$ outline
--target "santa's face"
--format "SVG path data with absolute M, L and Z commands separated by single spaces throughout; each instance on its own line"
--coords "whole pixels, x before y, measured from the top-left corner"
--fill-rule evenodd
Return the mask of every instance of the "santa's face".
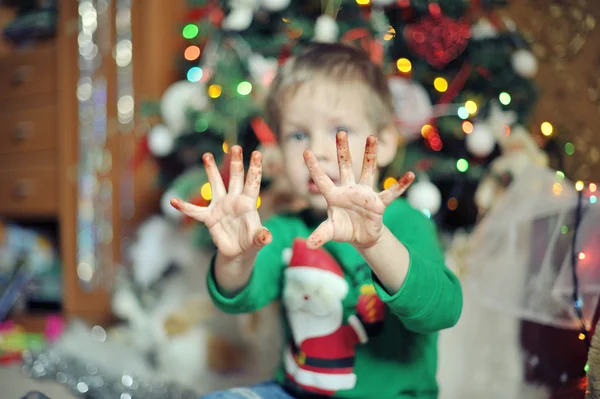
M 327 285 L 320 282 L 298 279 L 293 279 L 287 278 L 286 285 L 284 291 L 283 300 L 294 339 L 297 345 L 307 338 L 323 336 L 333 333 L 341 326 L 343 312 L 342 299 L 337 292 L 328 289 Z

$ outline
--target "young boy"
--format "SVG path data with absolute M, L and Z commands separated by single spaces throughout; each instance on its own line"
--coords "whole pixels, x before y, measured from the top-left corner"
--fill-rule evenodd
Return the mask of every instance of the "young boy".
M 286 342 L 281 366 L 274 382 L 212 394 L 204 398 L 350 398 L 371 399 L 406 398 L 436 398 L 437 331 L 456 324 L 461 311 L 462 297 L 459 282 L 446 267 L 433 224 L 399 197 L 415 178 L 408 172 L 395 185 L 380 193 L 375 191 L 379 168 L 389 165 L 396 153 L 398 140 L 390 92 L 384 75 L 361 50 L 341 44 L 316 44 L 283 65 L 272 85 L 267 101 L 267 118 L 278 137 L 292 191 L 309 204 L 309 208 L 297 215 L 279 215 L 262 225 L 256 207 L 261 177 L 261 153 L 253 153 L 245 183 L 241 147 L 233 147 L 228 192 L 210 153 L 203 158 L 214 197 L 209 207 L 201 208 L 174 198 L 172 205 L 187 215 L 207 225 L 218 251 L 209 273 L 208 284 L 211 297 L 219 308 L 230 313 L 253 312 L 278 299 L 282 299 Z

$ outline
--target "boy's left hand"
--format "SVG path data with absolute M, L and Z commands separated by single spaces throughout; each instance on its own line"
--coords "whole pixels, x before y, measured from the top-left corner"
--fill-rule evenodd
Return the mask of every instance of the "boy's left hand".
M 320 247 L 329 241 L 348 242 L 361 249 L 369 248 L 379 241 L 384 231 L 383 214 L 387 206 L 404 193 L 413 181 L 415 177 L 412 172 L 408 172 L 391 187 L 379 193 L 374 191 L 377 164 L 376 160 L 377 148 L 377 139 L 374 135 L 367 138 L 361 176 L 358 183 L 356 183 L 352 165 L 351 155 L 349 151 L 347 133 L 339 132 L 336 137 L 337 145 L 337 155 L 340 173 L 340 185 L 336 186 L 329 176 L 322 170 L 316 157 L 312 151 L 308 150 L 304 152 L 304 159 L 313 180 L 327 201 L 328 207 L 327 211 L 328 217 L 308 238 L 308 246 L 312 248 Z

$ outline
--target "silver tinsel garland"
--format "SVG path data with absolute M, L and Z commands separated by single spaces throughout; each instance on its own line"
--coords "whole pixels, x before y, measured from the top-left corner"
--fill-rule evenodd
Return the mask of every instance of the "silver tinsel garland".
M 192 399 L 199 397 L 197 393 L 172 383 L 167 383 L 157 379 L 146 381 L 133 375 L 112 373 L 106 370 L 101 370 L 94 364 L 82 361 L 74 357 L 61 355 L 58 351 L 50 349 L 45 351 L 26 351 L 23 355 L 23 373 L 29 377 L 39 379 L 51 379 L 65 386 L 75 395 L 83 398 L 96 399 Z

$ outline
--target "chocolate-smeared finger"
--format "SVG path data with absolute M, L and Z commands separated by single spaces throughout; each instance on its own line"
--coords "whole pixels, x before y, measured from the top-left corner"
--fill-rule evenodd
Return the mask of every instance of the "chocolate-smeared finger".
M 254 235 L 253 240 L 254 244 L 259 247 L 262 247 L 271 243 L 272 239 L 272 235 L 268 229 L 264 227 L 263 227 L 257 231 Z
M 228 192 L 232 194 L 240 194 L 243 192 L 244 182 L 244 172 L 243 157 L 242 148 L 238 145 L 231 147 L 230 179 L 229 182 Z
M 360 183 L 366 185 L 373 187 L 375 183 L 375 179 L 377 164 L 377 138 L 372 135 L 367 138 L 365 148 L 365 152 L 363 160 L 362 170 L 360 179 Z
M 259 151 L 254 151 L 251 156 L 249 169 L 246 178 L 246 182 L 243 189 L 243 193 L 255 199 L 259 197 L 262 175 L 262 155 Z
M 352 163 L 351 154 L 349 149 L 347 133 L 344 131 L 339 131 L 336 136 L 337 158 L 339 167 L 340 179 L 340 184 L 351 184 L 355 182 L 354 172 L 352 167 Z
M 319 225 L 315 231 L 308 237 L 307 241 L 307 245 L 309 249 L 316 249 L 321 247 L 325 244 L 333 239 L 334 235 L 334 228 L 333 224 L 329 218 Z
M 187 216 L 200 222 L 204 223 L 209 213 L 208 209 L 204 207 L 200 207 L 190 203 L 184 201 L 178 198 L 172 198 L 170 201 L 171 206 L 178 210 Z
M 415 179 L 415 175 L 411 172 L 407 172 L 393 185 L 389 188 L 379 194 L 380 198 L 386 206 L 402 195 Z
M 215 162 L 214 156 L 210 153 L 205 153 L 202 158 L 210 185 L 212 192 L 212 198 L 217 199 L 226 195 L 226 191 L 224 183 L 221 175 L 217 166 Z

